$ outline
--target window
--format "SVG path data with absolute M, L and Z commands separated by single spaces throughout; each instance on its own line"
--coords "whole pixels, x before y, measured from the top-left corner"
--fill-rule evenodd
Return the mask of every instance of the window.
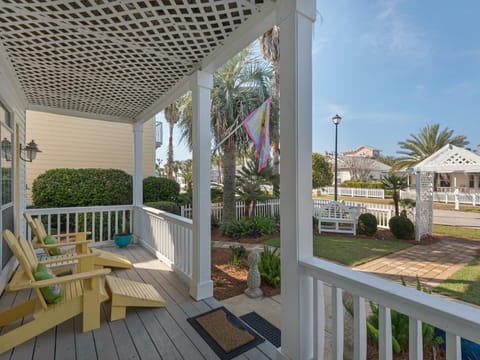
M 450 178 L 448 174 L 439 174 L 439 186 L 442 187 L 450 187 Z
M 1 179 L 1 191 L 2 189 L 1 198 L 1 206 L 11 203 L 13 199 L 12 194 L 13 196 L 13 162 L 11 158 L 7 160 L 3 153 L 2 153 L 0 157 Z M 13 132 L 11 126 L 11 117 L 9 113 L 5 107 L 0 103 L 0 138 L 3 140 L 8 140 L 13 147 Z

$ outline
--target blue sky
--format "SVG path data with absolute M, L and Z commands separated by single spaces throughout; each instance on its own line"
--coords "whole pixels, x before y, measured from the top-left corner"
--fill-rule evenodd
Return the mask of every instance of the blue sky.
M 333 1 L 317 0 L 318 17 L 315 26 L 313 47 L 313 152 L 334 151 L 334 126 L 331 119 L 337 112 L 343 119 L 339 127 L 338 150 L 342 152 L 363 145 L 369 145 L 380 149 L 383 155 L 397 155 L 398 143 L 417 133 L 424 125 L 439 123 L 441 128 L 448 127 L 456 134 L 466 135 L 472 149 L 478 150 L 480 142 L 479 118 L 480 108 L 480 29 L 480 3 L 476 0 L 463 0 L 456 2 L 425 0 L 372 0 L 368 1 L 340 0 Z M 175 158 L 180 160 L 191 157 L 185 145 L 177 144 L 178 134 L 175 138 Z M 158 158 L 166 159 L 167 129 L 165 124 L 165 140 L 157 155 Z

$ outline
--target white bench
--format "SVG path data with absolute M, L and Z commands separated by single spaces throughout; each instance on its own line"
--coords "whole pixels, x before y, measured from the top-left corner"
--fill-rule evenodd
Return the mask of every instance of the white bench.
M 356 236 L 356 230 L 360 209 L 353 207 L 348 207 L 340 202 L 331 201 L 331 202 L 316 209 L 314 213 L 318 220 L 318 230 L 320 234 L 323 231 L 341 233 L 350 233 Z

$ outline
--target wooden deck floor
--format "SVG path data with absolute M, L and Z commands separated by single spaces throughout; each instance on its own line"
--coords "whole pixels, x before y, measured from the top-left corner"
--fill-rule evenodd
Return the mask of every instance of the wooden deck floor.
M 81 332 L 81 317 L 76 317 L 52 329 L 0 356 L 0 360 L 11 359 L 57 359 L 89 359 L 189 359 L 219 359 L 216 355 L 190 325 L 186 319 L 222 305 L 213 298 L 196 302 L 189 296 L 187 287 L 161 262 L 154 258 L 141 247 L 132 245 L 125 249 L 107 248 L 112 251 L 116 251 L 128 256 L 136 264 L 133 270 L 115 270 L 114 275 L 137 281 L 141 281 L 152 284 L 167 302 L 167 307 L 154 309 L 146 308 L 129 308 L 125 319 L 112 322 L 105 320 L 109 304 L 103 304 L 101 328 L 85 333 Z M 266 342 L 251 350 L 234 359 L 275 359 L 275 349 L 272 344 Z M 29 291 L 11 293 L 5 292 L 0 299 L 0 312 L 28 299 L 33 294 Z

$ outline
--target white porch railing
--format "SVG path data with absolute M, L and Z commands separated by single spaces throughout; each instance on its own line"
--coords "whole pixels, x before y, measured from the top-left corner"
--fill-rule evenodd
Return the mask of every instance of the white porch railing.
M 135 235 L 142 245 L 164 262 L 169 265 L 183 277 L 183 280 L 189 281 L 192 276 L 192 220 L 160 210 L 144 206 L 134 210 L 139 213 L 135 218 Z
M 459 192 L 457 195 L 460 204 L 465 204 L 475 206 L 480 203 L 480 193 L 476 193 L 472 192 L 467 193 Z M 447 204 L 450 203 L 455 203 L 455 196 L 456 196 L 454 192 L 433 192 L 433 202 L 442 202 Z M 400 199 L 409 199 L 416 200 L 416 192 L 413 190 L 401 190 L 400 193 Z
M 48 234 L 70 233 L 81 232 L 91 232 L 91 238 L 95 239 L 97 245 L 113 240 L 113 235 L 122 232 L 132 232 L 133 228 L 132 214 L 133 206 L 129 205 L 121 205 L 117 206 L 72 207 L 64 208 L 54 208 L 28 209 L 24 211 L 34 217 L 39 217 L 44 224 Z M 31 229 L 27 226 L 27 237 L 30 241 L 32 237 Z
M 337 190 L 339 196 L 354 197 L 378 198 L 383 199 L 385 198 L 385 193 L 384 189 L 378 189 L 358 188 L 342 187 L 338 187 Z M 313 190 L 322 195 L 334 195 L 334 187 L 328 187 L 321 188 Z
M 323 284 L 329 284 L 332 288 L 332 317 L 333 359 L 343 359 L 344 339 L 344 312 L 342 298 L 343 291 L 347 291 L 352 294 L 354 311 L 353 332 L 354 359 L 366 359 L 367 343 L 366 316 L 366 300 L 370 300 L 379 305 L 379 359 L 392 359 L 392 347 L 390 313 L 391 308 L 409 316 L 410 320 L 409 333 L 409 359 L 423 359 L 422 331 L 422 321 L 446 331 L 446 344 L 447 360 L 461 360 L 461 348 L 460 341 L 461 337 L 477 343 L 480 341 L 480 310 L 469 306 L 451 301 L 391 282 L 374 276 L 349 269 L 314 257 L 300 260 L 300 265 L 313 280 L 313 314 L 318 314 L 313 319 L 314 348 L 314 359 L 323 359 L 323 349 L 325 342 L 325 316 L 325 294 Z

